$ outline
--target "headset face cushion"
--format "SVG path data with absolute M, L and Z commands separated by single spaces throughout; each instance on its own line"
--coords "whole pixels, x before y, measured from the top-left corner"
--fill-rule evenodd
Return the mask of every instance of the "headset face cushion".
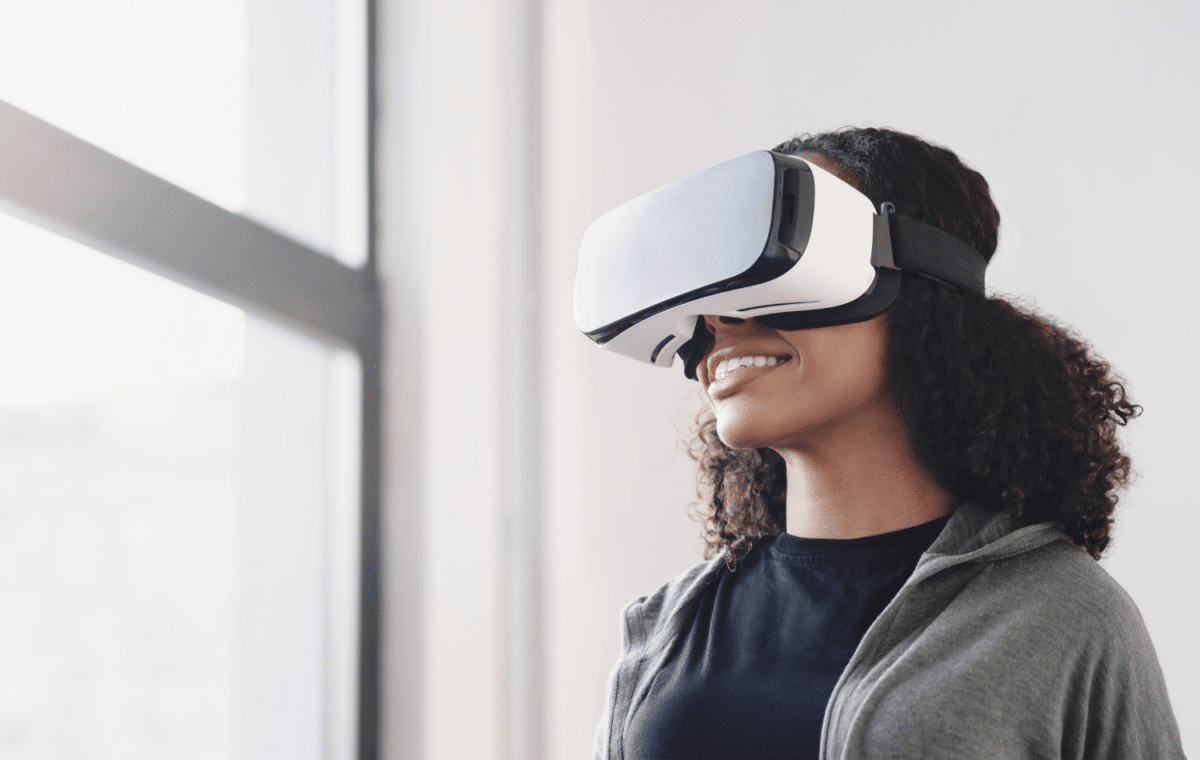
M 901 289 L 902 277 L 900 271 L 883 269 L 878 272 L 876 281 L 868 292 L 861 297 L 843 306 L 815 311 L 782 312 L 755 317 L 758 322 L 777 330 L 794 330 L 833 326 L 865 321 L 872 319 L 890 310 L 897 300 Z M 696 380 L 696 367 L 712 347 L 712 337 L 706 327 L 703 319 L 699 319 L 691 339 L 679 349 L 678 354 L 684 361 L 684 374 L 690 379 Z

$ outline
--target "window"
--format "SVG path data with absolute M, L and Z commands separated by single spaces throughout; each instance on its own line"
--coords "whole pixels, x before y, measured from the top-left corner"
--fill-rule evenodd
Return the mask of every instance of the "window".
M 0 13 L 0 342 L 5 368 L 0 379 L 0 756 L 17 758 L 374 758 L 377 484 L 359 473 L 376 471 L 376 437 L 378 304 L 367 226 L 367 5 L 361 0 L 52 1 L 6 6 Z

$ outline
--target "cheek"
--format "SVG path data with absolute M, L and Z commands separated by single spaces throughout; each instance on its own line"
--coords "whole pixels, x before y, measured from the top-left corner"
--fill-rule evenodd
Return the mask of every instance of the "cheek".
M 854 371 L 857 357 L 857 352 L 852 348 L 848 347 L 844 347 L 838 350 L 839 362 L 839 366 L 843 374 L 846 374 Z
M 809 352 L 807 365 L 808 373 L 805 380 L 824 396 L 840 396 L 854 391 L 870 382 L 869 376 L 872 372 L 870 352 L 863 345 L 847 344 L 834 344 L 820 347 Z
M 883 376 L 886 359 L 886 332 L 883 320 L 866 322 L 847 326 L 846 334 L 836 347 L 837 360 L 836 365 L 844 377 L 852 376 L 873 384 Z
M 884 375 L 882 358 L 871 344 L 860 346 L 844 347 L 838 348 L 836 360 L 831 363 L 832 372 L 837 382 L 861 387 L 876 386 Z
M 825 399 L 829 405 L 836 407 L 852 406 L 877 397 L 886 385 L 886 375 L 884 341 L 870 331 L 859 330 L 841 339 L 813 349 L 810 380 L 815 395 Z

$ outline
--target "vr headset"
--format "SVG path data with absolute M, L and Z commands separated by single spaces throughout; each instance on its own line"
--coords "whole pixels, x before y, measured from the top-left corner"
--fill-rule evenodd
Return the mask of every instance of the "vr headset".
M 866 196 L 836 176 L 796 156 L 760 151 L 723 162 L 641 196 L 605 214 L 588 228 L 581 243 L 574 292 L 574 310 L 577 327 L 600 346 L 660 367 L 670 367 L 677 353 L 685 360 L 685 375 L 695 380 L 695 368 L 710 343 L 702 315 L 755 319 L 773 329 L 792 330 L 866 321 L 888 310 L 897 299 L 903 270 L 951 287 L 983 292 L 986 260 L 968 244 L 932 226 L 895 213 L 891 203 L 882 204 L 878 214 Z

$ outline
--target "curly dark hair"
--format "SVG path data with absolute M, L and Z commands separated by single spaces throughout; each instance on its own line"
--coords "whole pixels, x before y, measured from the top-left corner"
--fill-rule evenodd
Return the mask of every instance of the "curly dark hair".
M 1124 382 L 1084 340 L 1027 305 L 955 289 L 904 272 L 899 297 L 888 317 L 888 373 L 890 387 L 928 469 L 949 489 L 993 512 L 1012 507 L 1026 524 L 1055 520 L 1076 544 L 1098 560 L 1108 546 L 1117 494 L 1131 476 L 1130 460 L 1117 441 L 1116 428 L 1142 412 L 1127 396 Z M 886 129 L 846 128 L 835 132 L 797 137 L 773 149 L 786 154 L 819 154 L 836 163 L 841 177 L 855 185 L 877 205 L 890 200 L 899 213 L 928 223 L 970 243 L 990 261 L 998 242 L 999 215 L 983 176 L 963 164 L 955 153 L 914 136 Z M 703 522 L 704 557 L 711 559 L 727 547 L 726 566 L 734 570 L 758 541 L 785 529 L 786 468 L 782 457 L 770 448 L 730 449 L 717 436 L 715 418 L 707 408 L 696 418 L 697 434 L 688 452 L 699 465 L 695 518 Z

